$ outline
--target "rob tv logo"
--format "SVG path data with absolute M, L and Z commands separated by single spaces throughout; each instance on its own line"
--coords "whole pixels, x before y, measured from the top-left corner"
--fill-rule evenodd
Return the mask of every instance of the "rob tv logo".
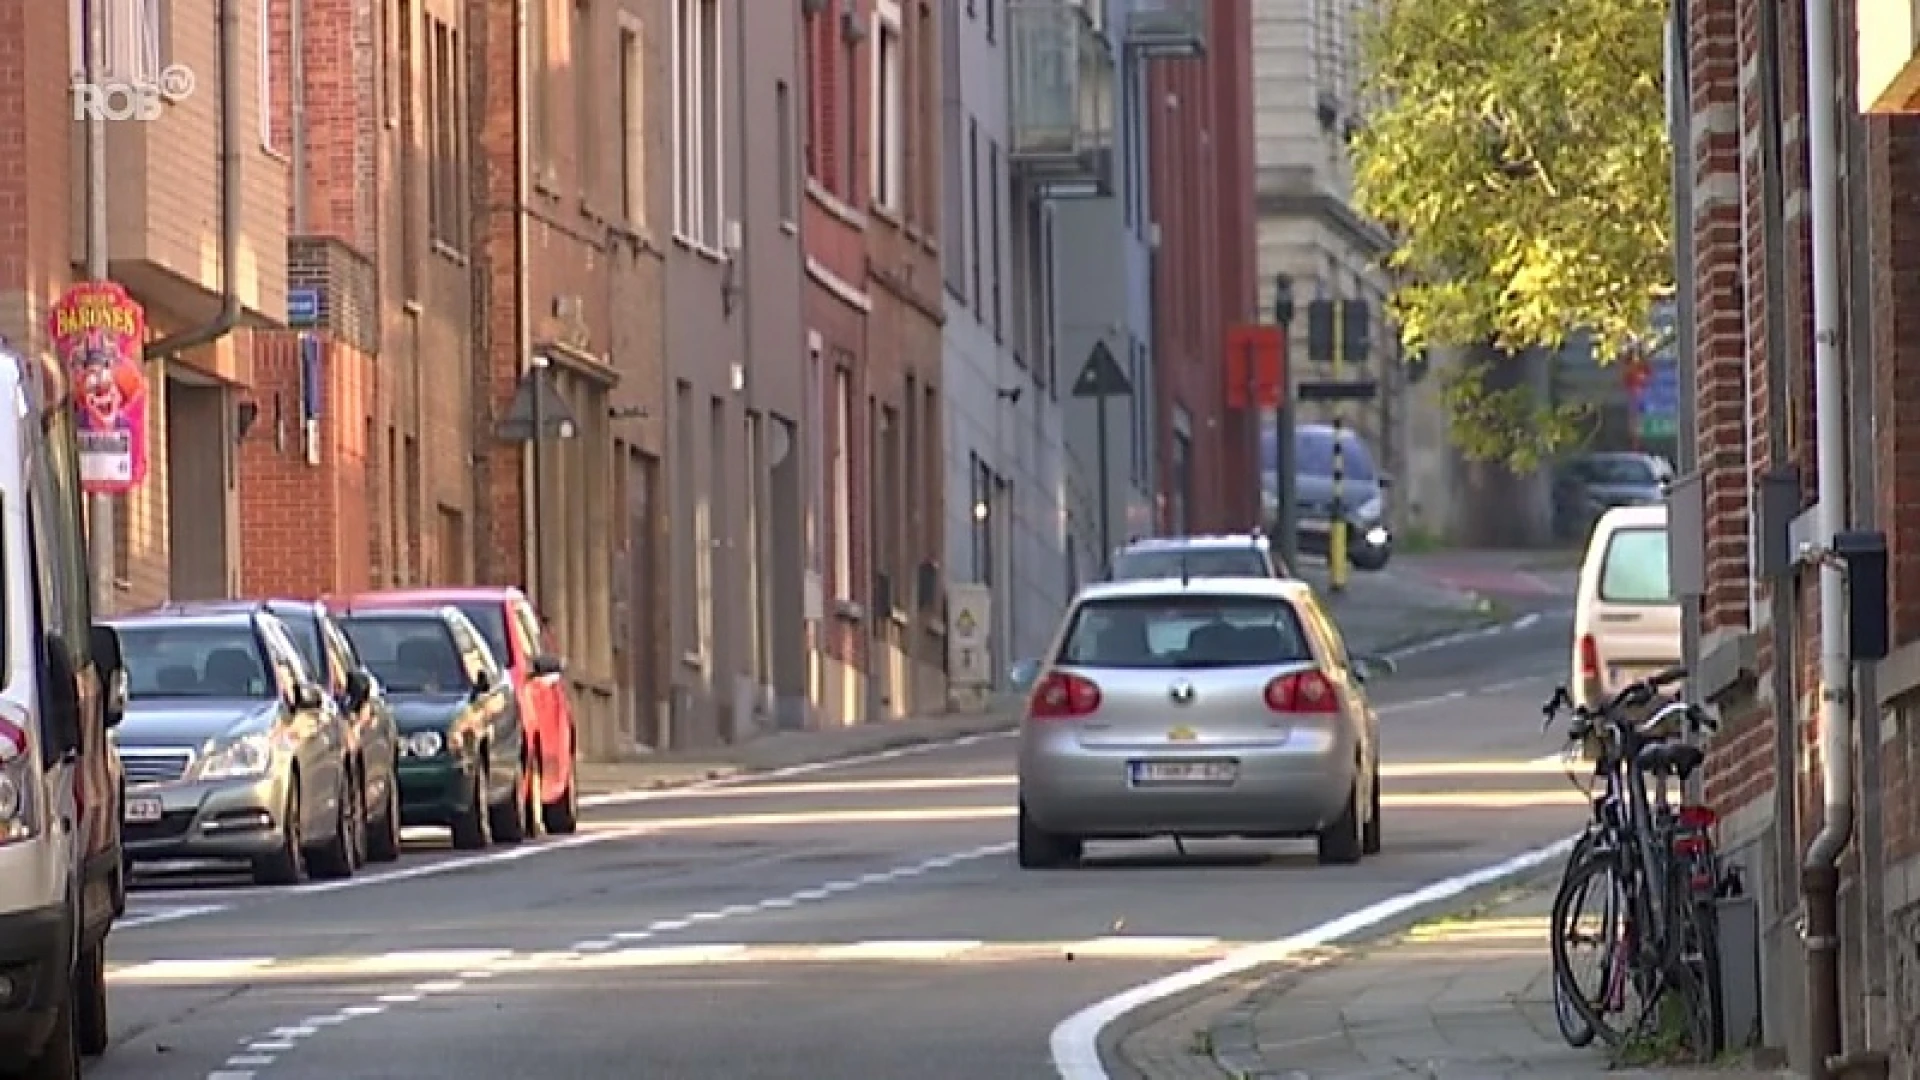
M 109 121 L 151 122 L 161 117 L 166 102 L 183 100 L 193 93 L 196 83 L 192 70 L 183 65 L 173 64 L 161 69 L 157 78 L 128 80 L 112 79 L 95 82 L 78 79 L 72 84 L 73 120 L 82 121 L 97 117 Z

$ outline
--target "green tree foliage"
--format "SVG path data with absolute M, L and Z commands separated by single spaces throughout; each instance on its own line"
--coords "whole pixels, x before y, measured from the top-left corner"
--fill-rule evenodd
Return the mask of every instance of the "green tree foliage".
M 1489 343 L 1501 350 L 1555 349 L 1577 328 L 1590 330 L 1602 358 L 1617 355 L 1646 333 L 1652 299 L 1671 280 L 1671 182 L 1663 78 L 1666 0 L 1382 0 L 1365 37 L 1366 121 L 1353 140 L 1358 206 L 1390 229 L 1399 244 L 1388 260 L 1397 284 L 1391 307 L 1408 345 Z M 1478 368 L 1449 374 L 1447 392 L 1468 454 L 1525 465 L 1589 427 L 1579 416 L 1537 401 L 1528 392 L 1487 387 Z

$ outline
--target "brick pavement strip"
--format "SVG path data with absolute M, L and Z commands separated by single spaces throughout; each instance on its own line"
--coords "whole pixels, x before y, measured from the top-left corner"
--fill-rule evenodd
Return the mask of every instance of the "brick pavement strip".
M 1238 1080 L 1501 1080 L 1520 1077 L 1565 1080 L 1706 1080 L 1751 1080 L 1788 1074 L 1731 1068 L 1680 1070 L 1613 1070 L 1601 1049 L 1571 1050 L 1559 1038 L 1551 1001 L 1545 928 L 1556 871 L 1482 894 L 1461 913 L 1403 924 L 1394 936 L 1255 973 L 1233 993 L 1217 993 L 1117 1038 L 1116 1047 L 1140 1080 L 1224 1076 Z M 1172 1048 L 1184 1045 L 1190 1058 L 1202 1047 L 1214 1058 L 1215 1072 L 1159 1071 Z

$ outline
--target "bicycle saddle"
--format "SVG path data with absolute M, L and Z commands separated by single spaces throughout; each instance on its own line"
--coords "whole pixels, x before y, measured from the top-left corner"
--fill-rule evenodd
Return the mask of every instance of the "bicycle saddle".
M 1705 751 L 1694 745 L 1675 742 L 1662 742 L 1645 747 L 1637 753 L 1637 762 L 1643 771 L 1652 775 L 1671 775 L 1683 782 L 1704 763 Z

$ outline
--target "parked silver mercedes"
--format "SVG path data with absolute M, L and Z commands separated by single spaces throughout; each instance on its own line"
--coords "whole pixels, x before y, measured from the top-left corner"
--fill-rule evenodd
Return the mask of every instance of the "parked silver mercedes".
M 135 861 L 182 860 L 235 860 L 247 863 L 259 883 L 295 883 L 312 871 L 326 877 L 349 877 L 359 863 L 357 804 L 348 763 L 347 719 L 310 676 L 290 633 L 275 615 L 259 609 L 227 613 L 188 615 L 139 614 L 115 619 L 129 680 L 129 704 L 116 735 L 126 774 L 124 847 Z
M 1393 669 L 1386 660 L 1350 657 L 1339 631 L 1308 585 L 1283 578 L 1196 578 L 1101 583 L 1085 589 L 1071 605 L 1049 656 L 1039 664 L 1020 732 L 1018 858 L 1023 869 L 1076 864 L 1087 841 L 1152 837 L 1316 837 L 1322 863 L 1348 864 L 1381 850 L 1378 721 L 1365 693 L 1366 679 Z

